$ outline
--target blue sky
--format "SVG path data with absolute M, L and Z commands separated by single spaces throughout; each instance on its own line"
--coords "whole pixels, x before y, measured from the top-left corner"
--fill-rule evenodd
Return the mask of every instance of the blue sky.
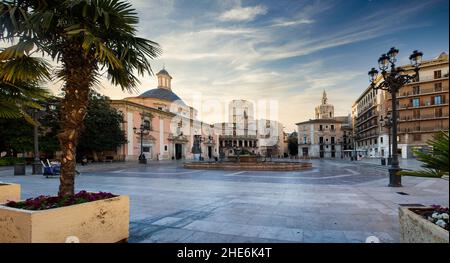
M 295 123 L 314 117 L 314 106 L 319 104 L 323 89 L 327 91 L 330 104 L 335 104 L 335 115 L 350 114 L 352 103 L 368 85 L 367 71 L 377 64 L 378 57 L 392 46 L 400 49 L 399 57 L 400 63 L 408 63 L 408 56 L 415 49 L 422 51 L 426 60 L 444 51 L 448 53 L 449 40 L 448 29 L 449 2 L 445 0 L 413 1 L 409 0 L 388 1 L 376 0 L 296 1 L 217 1 L 133 0 L 133 4 L 140 16 L 139 35 L 160 43 L 163 49 L 163 55 L 153 62 L 154 71 L 161 69 L 163 64 L 173 77 L 172 89 L 188 103 L 193 104 L 193 94 L 200 94 L 202 100 L 222 99 L 273 99 L 279 101 L 279 119 L 285 126 L 287 131 L 293 131 Z M 212 123 L 224 120 L 223 115 L 201 108 L 201 119 Z M 106 82 L 100 92 L 117 99 L 131 95 L 109 86 Z M 146 76 L 141 79 L 140 92 L 156 87 L 156 77 Z

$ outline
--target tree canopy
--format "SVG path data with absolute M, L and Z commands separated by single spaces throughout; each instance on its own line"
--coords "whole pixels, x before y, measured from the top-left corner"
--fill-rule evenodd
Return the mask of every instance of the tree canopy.
M 289 155 L 293 156 L 297 156 L 298 154 L 298 137 L 297 132 L 292 132 L 288 137 L 288 145 Z
M 80 152 L 85 151 L 95 151 L 114 150 L 119 146 L 127 142 L 126 140 L 124 132 L 121 128 L 123 121 L 123 115 L 110 105 L 108 97 L 93 92 L 91 95 L 86 117 L 84 120 L 84 127 L 82 133 L 81 131 L 80 140 L 78 146 Z

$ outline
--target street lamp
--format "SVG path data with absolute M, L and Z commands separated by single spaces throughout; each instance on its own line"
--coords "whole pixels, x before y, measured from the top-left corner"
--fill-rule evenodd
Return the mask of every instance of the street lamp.
M 380 118 L 380 122 L 382 126 L 388 128 L 388 165 L 390 165 L 392 160 L 391 153 L 391 129 L 393 125 L 393 121 L 391 117 L 389 116 L 385 116 L 384 118 L 382 117 Z
M 194 140 L 192 149 L 192 153 L 195 154 L 199 154 L 199 161 L 203 160 L 202 159 L 201 155 L 202 151 L 201 148 L 201 144 L 204 140 L 204 138 L 200 135 L 194 135 Z
M 353 143 L 354 147 L 353 151 L 354 153 L 352 159 L 353 161 L 353 158 L 356 162 L 358 160 L 357 155 L 357 141 L 362 138 L 361 137 L 359 134 L 355 134 L 353 137 Z
M 40 114 L 38 109 L 34 109 L 33 114 L 33 121 L 35 122 L 33 126 L 34 148 L 34 159 L 32 165 L 32 174 L 42 174 L 42 165 L 40 161 L 39 147 L 38 138 L 38 119 Z
M 143 136 L 146 131 L 150 130 L 150 126 L 149 128 L 147 124 L 146 126 L 143 121 L 142 122 L 139 129 L 140 139 L 140 154 L 138 158 L 139 162 L 139 163 L 144 164 L 148 163 L 147 162 L 146 158 L 143 152 Z M 135 134 L 136 132 L 137 134 L 137 128 L 135 127 L 133 129 Z
M 396 94 L 402 86 L 414 80 L 418 77 L 419 67 L 422 60 L 423 53 L 416 50 L 411 54 L 409 58 L 414 69 L 414 75 L 402 74 L 404 71 L 401 67 L 395 67 L 396 57 L 399 52 L 397 48 L 392 47 L 386 54 L 382 54 L 378 60 L 379 69 L 381 70 L 381 77 L 383 81 L 378 84 L 376 84 L 378 77 L 378 71 L 373 67 L 368 73 L 372 88 L 377 89 L 385 90 L 391 93 L 392 107 L 391 111 L 392 121 L 392 147 L 393 149 L 391 166 L 389 169 L 389 187 L 401 187 L 401 176 L 396 175 L 400 170 L 397 151 L 397 101 Z M 389 67 L 390 65 L 390 69 L 388 72 Z

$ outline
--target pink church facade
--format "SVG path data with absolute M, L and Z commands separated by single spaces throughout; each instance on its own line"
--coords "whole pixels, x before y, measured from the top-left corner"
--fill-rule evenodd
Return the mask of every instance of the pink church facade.
M 123 114 L 124 120 L 122 127 L 126 135 L 127 143 L 117 149 L 117 154 L 125 157 L 125 160 L 137 160 L 141 152 L 141 134 L 140 130 L 141 124 L 148 128 L 143 132 L 142 141 L 142 150 L 147 159 L 152 160 L 191 159 L 197 159 L 201 157 L 205 159 L 212 159 L 219 156 L 219 134 L 212 125 L 203 122 L 196 119 L 197 111 L 183 102 L 171 89 L 171 75 L 164 69 L 157 73 L 158 81 L 158 87 L 147 91 L 136 97 L 130 97 L 120 100 L 112 100 L 111 105 Z M 202 153 L 198 154 L 191 153 L 194 142 L 194 137 L 201 138 L 200 148 Z

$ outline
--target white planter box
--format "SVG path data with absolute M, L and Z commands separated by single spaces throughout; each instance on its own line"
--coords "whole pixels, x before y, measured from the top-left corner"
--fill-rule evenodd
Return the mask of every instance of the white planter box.
M 449 243 L 449 232 L 424 218 L 418 214 L 410 210 L 412 209 L 418 211 L 422 210 L 422 211 L 431 209 L 432 208 L 414 207 L 399 207 L 400 233 L 400 242 L 405 243 Z
M 0 243 L 62 243 L 67 242 L 67 238 L 72 236 L 81 243 L 110 243 L 124 241 L 128 240 L 129 232 L 129 196 L 119 196 L 112 198 L 63 207 L 45 210 L 38 210 L 34 211 L 13 208 L 0 205 Z
M 9 200 L 12 201 L 16 201 L 20 200 L 21 196 L 21 189 L 19 184 L 15 184 L 5 183 L 0 182 L 0 204 L 4 204 L 5 203 Z

